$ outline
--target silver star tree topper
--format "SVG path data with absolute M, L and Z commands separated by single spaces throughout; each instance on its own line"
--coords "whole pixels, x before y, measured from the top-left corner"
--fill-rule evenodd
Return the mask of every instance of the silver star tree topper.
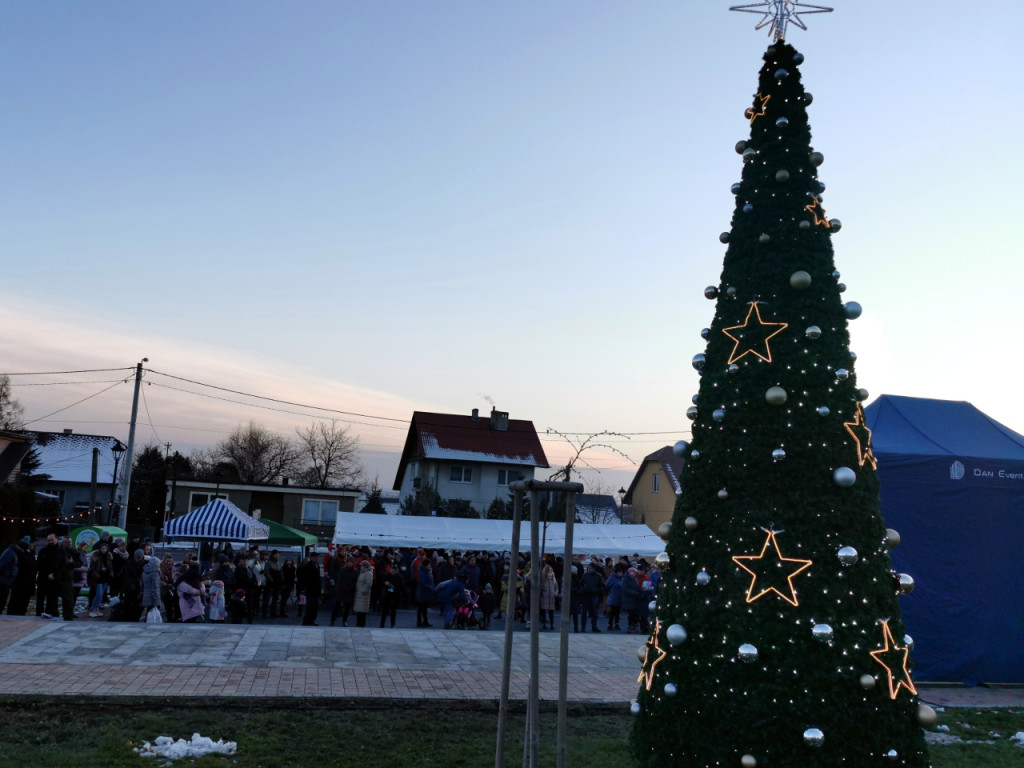
M 773 36 L 775 41 L 784 40 L 787 26 L 791 22 L 800 28 L 806 31 L 807 27 L 799 17 L 803 14 L 826 13 L 832 12 L 834 8 L 798 2 L 794 0 L 763 0 L 763 2 L 731 6 L 730 11 L 763 14 L 755 29 L 761 29 L 769 25 L 769 33 Z

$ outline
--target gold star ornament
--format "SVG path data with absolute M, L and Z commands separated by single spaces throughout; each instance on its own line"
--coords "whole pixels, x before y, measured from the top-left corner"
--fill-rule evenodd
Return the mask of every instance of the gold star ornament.
M 667 652 L 659 646 L 661 624 L 660 620 L 656 620 L 652 632 L 647 641 L 645 658 L 643 664 L 643 668 L 637 682 L 643 682 L 648 691 L 651 689 L 653 682 L 657 665 L 667 657 Z
M 871 447 L 871 432 L 866 425 L 862 405 L 858 402 L 853 422 L 844 422 L 844 426 L 855 442 L 859 465 L 863 467 L 866 463 L 877 470 L 877 462 Z
M 901 687 L 905 688 L 912 694 L 916 695 L 917 691 L 912 682 L 907 666 L 909 659 L 909 648 L 897 646 L 893 637 L 887 621 L 882 621 L 884 648 L 870 652 L 871 657 L 886 669 L 890 698 L 895 700 Z
M 771 94 L 764 96 L 758 93 L 756 97 L 757 101 L 759 102 L 757 107 L 750 107 L 745 112 L 745 116 L 749 118 L 751 126 L 757 118 L 766 114 L 766 107 L 768 102 L 771 98 Z
M 788 328 L 788 323 L 767 323 L 762 320 L 757 302 L 751 302 L 746 318 L 743 324 L 723 329 L 723 333 L 735 342 L 728 364 L 736 362 L 748 354 L 751 354 L 766 362 L 772 362 L 771 350 L 768 341 Z
M 805 205 L 805 209 L 813 215 L 815 225 L 831 228 L 831 223 L 825 216 L 825 210 L 821 207 L 819 198 L 814 198 L 811 204 Z
M 797 595 L 792 579 L 813 565 L 811 560 L 782 557 L 776 538 L 776 532 L 767 530 L 767 536 L 763 547 L 759 555 L 732 556 L 733 561 L 741 568 L 753 576 L 747 593 L 746 602 L 751 603 L 772 592 L 794 606 L 798 605 Z

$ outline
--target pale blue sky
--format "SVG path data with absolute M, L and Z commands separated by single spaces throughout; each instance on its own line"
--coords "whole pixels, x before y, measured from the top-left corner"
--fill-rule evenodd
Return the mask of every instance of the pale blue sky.
M 717 281 L 740 162 L 732 146 L 749 132 L 743 112 L 750 103 L 767 36 L 753 29 L 757 17 L 727 12 L 729 2 L 567 0 L 561 3 L 409 2 L 20 2 L 0 1 L 0 369 L 13 371 L 124 367 L 147 355 L 156 370 L 272 397 L 404 420 L 414 409 L 462 412 L 496 406 L 543 429 L 670 433 L 615 443 L 635 460 L 686 433 L 685 409 L 697 383 L 689 362 L 714 309 L 701 290 Z M 789 40 L 806 55 L 802 82 L 816 97 L 810 113 L 815 148 L 824 153 L 825 207 L 845 224 L 833 243 L 848 295 L 866 308 L 851 328 L 860 384 L 872 392 L 968 400 L 1022 432 L 1016 311 L 1024 275 L 1019 232 L 1024 161 L 1019 145 L 1024 5 L 1015 0 L 921 3 L 837 0 L 835 14 L 807 16 L 808 32 L 790 28 Z M 146 392 L 151 422 L 137 437 L 189 447 L 215 441 L 250 415 L 287 432 L 308 418 L 243 408 L 150 386 Z M 131 389 L 122 385 L 35 426 L 124 435 Z M 103 389 L 96 384 L 17 388 L 28 418 L 37 418 Z M 369 449 L 395 449 L 405 431 L 355 425 Z M 609 487 L 627 483 L 634 466 L 619 457 L 595 455 L 595 464 L 618 469 L 595 479 Z

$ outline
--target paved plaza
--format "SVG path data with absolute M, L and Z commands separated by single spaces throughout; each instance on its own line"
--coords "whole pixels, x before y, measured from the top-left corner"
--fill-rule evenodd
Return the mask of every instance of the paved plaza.
M 81 620 L 67 622 L 28 617 L 0 617 L 0 695 L 142 696 L 168 698 L 195 696 L 249 697 L 382 698 L 417 700 L 497 701 L 500 695 L 504 634 L 498 627 L 486 632 L 412 628 L 401 624 L 395 628 L 305 627 L 283 622 L 251 625 L 195 624 L 142 624 Z M 639 663 L 637 653 L 644 637 L 609 632 L 570 634 L 568 673 L 569 702 L 628 706 L 636 692 Z M 1024 688 L 921 687 L 921 699 L 935 706 L 1024 707 Z M 542 700 L 557 701 L 559 636 L 555 631 L 540 634 L 540 693 Z M 513 636 L 511 699 L 526 700 L 529 680 L 529 633 L 517 630 Z

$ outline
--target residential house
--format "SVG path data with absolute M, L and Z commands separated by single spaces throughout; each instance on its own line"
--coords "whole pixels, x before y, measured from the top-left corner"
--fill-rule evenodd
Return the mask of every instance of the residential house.
M 32 450 L 32 440 L 22 433 L 0 430 L 0 485 L 11 484 L 17 482 L 23 458 Z
M 236 483 L 217 483 L 192 480 L 173 479 L 168 481 L 167 515 L 177 517 L 204 505 L 215 498 L 223 498 L 252 515 L 306 531 L 324 539 L 333 538 L 338 512 L 354 512 L 365 504 L 365 495 L 360 489 L 314 488 L 290 485 L 287 481 L 280 485 L 259 485 Z
M 421 492 L 428 486 L 434 488 L 444 500 L 467 500 L 480 516 L 484 517 L 489 506 L 497 498 L 508 499 L 508 484 L 518 479 L 533 480 L 535 469 L 550 467 L 532 421 L 509 419 L 508 413 L 492 409 L 489 417 L 481 417 L 477 408 L 469 415 L 414 412 L 410 425 L 393 488 L 399 492 L 402 499 Z
M 90 522 L 90 506 L 93 502 L 101 509 L 100 516 L 110 515 L 117 483 L 115 472 L 120 476 L 124 469 L 120 453 L 115 454 L 115 447 L 123 453 L 123 446 L 117 438 L 110 436 L 76 434 L 69 428 L 61 432 L 27 432 L 21 433 L 34 443 L 40 462 L 37 474 L 50 476 L 48 480 L 40 485 L 37 490 L 52 497 L 58 506 L 61 516 L 70 522 Z
M 620 508 L 616 503 L 613 496 L 605 494 L 577 494 L 575 501 L 576 515 L 575 520 L 580 523 L 597 524 L 614 524 L 623 522 Z
M 681 492 L 680 477 L 684 463 L 682 458 L 675 454 L 672 446 L 666 446 L 644 457 L 624 497 L 624 504 L 632 507 L 632 523 L 647 524 L 655 533 L 663 522 L 671 522 L 677 498 Z

